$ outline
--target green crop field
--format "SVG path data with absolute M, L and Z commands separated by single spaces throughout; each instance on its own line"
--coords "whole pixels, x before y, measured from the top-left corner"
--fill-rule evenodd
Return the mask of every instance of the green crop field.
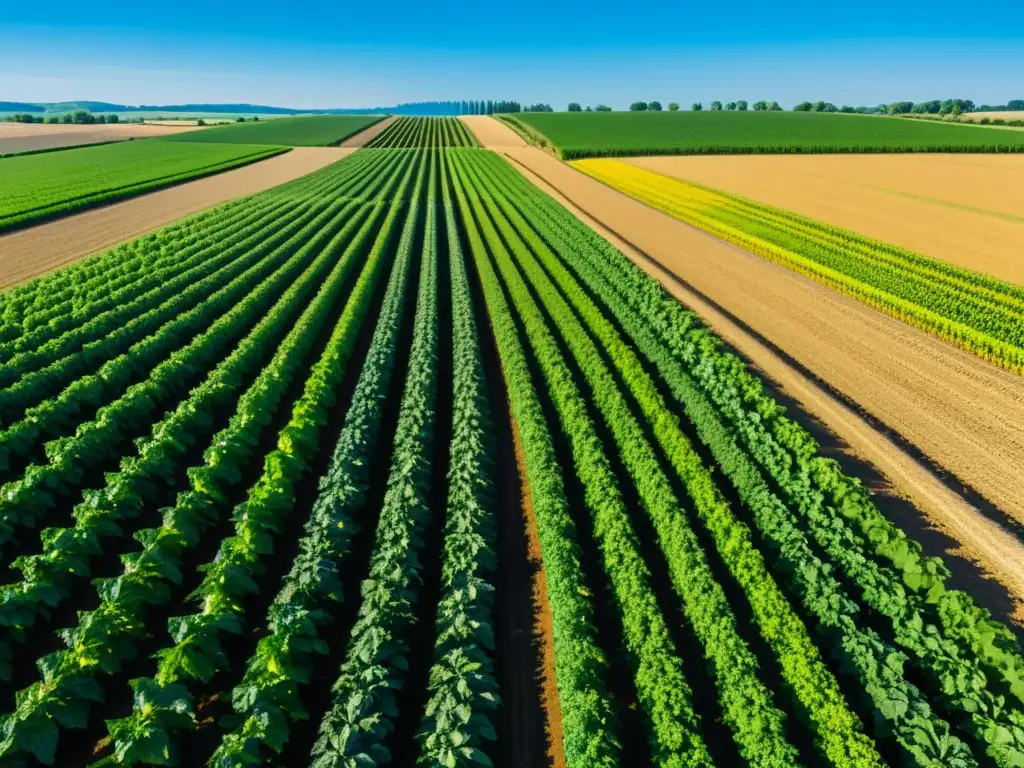
M 566 768 L 888 768 L 1016 768 L 1024 763 L 1024 655 L 1015 635 L 959 587 L 972 583 L 908 536 L 743 360 L 653 278 L 494 153 L 477 148 L 439 148 L 447 123 L 417 120 L 391 137 L 418 147 L 366 149 L 290 183 L 220 206 L 0 295 L 0 670 L 0 765 L 142 765 L 486 768 L 548 765 L 543 713 L 535 716 L 536 742 L 517 740 L 517 721 L 554 706 Z M 549 628 L 544 652 L 528 640 L 541 610 Z M 549 664 L 552 705 L 538 693 L 540 664 Z
M 980 127 L 857 115 L 793 112 L 762 112 L 702 111 L 691 112 L 519 113 L 504 119 L 526 125 L 529 131 L 541 134 L 567 159 L 608 156 L 698 154 L 898 152 L 1024 152 L 1024 135 Z
M 207 143 L 262 144 L 284 146 L 329 146 L 336 145 L 353 135 L 384 119 L 383 115 L 321 115 L 302 117 L 273 119 L 211 127 L 201 131 L 189 131 L 160 139 L 172 142 Z
M 399 148 L 422 147 L 440 148 L 457 147 L 473 147 L 479 144 L 462 121 L 451 117 L 403 117 L 396 120 L 377 136 L 367 144 L 367 148 Z
M 0 231 L 21 227 L 98 205 L 111 202 L 250 163 L 288 150 L 282 147 L 225 145 L 182 144 L 149 139 L 0 159 Z

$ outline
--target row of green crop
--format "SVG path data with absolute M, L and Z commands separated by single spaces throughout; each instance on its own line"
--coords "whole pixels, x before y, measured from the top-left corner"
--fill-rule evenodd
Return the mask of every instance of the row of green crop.
M 461 120 L 449 117 L 400 117 L 366 145 L 369 148 L 431 148 L 476 147 L 478 143 Z
M 597 642 L 594 604 L 580 568 L 581 556 L 577 528 L 569 506 L 553 442 L 533 382 L 524 349 L 520 342 L 512 313 L 493 268 L 489 264 L 485 242 L 476 224 L 461 184 L 456 183 L 455 190 L 468 244 L 476 265 L 509 396 L 513 424 L 523 452 L 525 488 L 538 529 L 551 613 L 555 678 L 559 698 L 564 755 L 568 768 L 613 768 L 621 763 L 618 720 L 607 691 L 608 661 Z
M 88 304 L 88 296 L 103 300 L 107 294 L 146 274 L 150 264 L 158 263 L 162 266 L 174 262 L 178 249 L 191 247 L 197 237 L 205 237 L 211 228 L 218 227 L 233 218 L 253 213 L 254 207 L 273 201 L 287 203 L 308 195 L 312 185 L 318 184 L 327 192 L 341 166 L 333 165 L 317 172 L 250 197 L 241 198 L 182 220 L 156 232 L 126 243 L 45 276 L 0 293 L 0 342 L 21 334 L 22 315 L 39 311 L 60 311 L 61 306 L 73 298 L 80 297 L 74 308 L 78 309 Z M 348 164 L 371 159 L 366 155 L 349 159 Z
M 340 144 L 346 139 L 363 131 L 385 118 L 385 115 L 314 115 L 310 116 L 284 117 L 209 127 L 202 130 L 185 131 L 162 138 L 161 141 L 179 143 L 231 143 L 294 146 L 334 146 Z
M 233 514 L 235 533 L 221 541 L 214 560 L 199 568 L 205 576 L 191 597 L 200 607 L 191 615 L 171 617 L 167 626 L 172 643 L 154 653 L 158 661 L 155 676 L 131 681 L 136 690 L 145 690 L 149 698 L 173 703 L 169 709 L 144 705 L 135 707 L 130 716 L 109 724 L 120 763 L 157 762 L 166 745 L 175 743 L 173 732 L 181 724 L 182 716 L 193 715 L 190 683 L 207 681 L 232 665 L 222 648 L 223 635 L 243 632 L 245 599 L 257 589 L 257 582 L 275 551 L 274 541 L 293 508 L 296 484 L 304 477 L 319 446 L 319 435 L 346 367 L 388 261 L 390 243 L 404 205 L 403 194 L 415 167 L 410 164 L 393 200 L 377 202 L 375 215 L 368 219 L 336 266 L 336 286 L 340 287 L 363 246 L 373 241 L 366 263 L 321 356 L 308 375 L 302 395 L 293 406 L 291 418 L 278 435 L 277 448 L 263 459 L 264 470 Z M 270 417 L 271 392 L 280 398 L 291 377 L 268 369 L 250 392 L 253 397 L 240 399 L 238 412 L 229 427 L 217 436 L 203 466 L 189 470 L 190 490 L 180 494 L 173 514 L 217 517 L 218 508 L 253 457 L 260 429 Z M 408 269 L 408 249 L 399 249 L 386 298 L 404 295 L 404 277 Z M 319 317 L 322 325 L 338 295 L 325 292 L 306 310 L 306 316 Z M 299 357 L 291 365 L 293 376 L 302 365 Z M 254 417 L 253 408 L 261 408 L 260 419 Z
M 137 394 L 143 404 L 155 401 L 174 403 L 170 395 L 219 360 L 218 354 L 226 350 L 253 327 L 309 263 L 311 258 L 321 247 L 343 242 L 368 211 L 362 203 L 354 201 L 341 209 L 341 218 L 350 220 L 333 240 L 315 239 L 305 247 L 285 251 L 280 259 L 266 258 L 277 266 L 258 288 L 245 295 L 227 294 L 229 311 L 214 321 L 204 315 L 205 305 L 197 308 L 179 320 L 187 326 L 199 319 L 207 333 L 186 335 L 190 343 L 170 357 L 159 363 L 148 381 L 135 387 L 125 400 L 117 400 L 101 414 L 101 422 L 85 422 L 79 426 L 81 438 L 91 430 L 109 429 L 112 421 L 116 437 L 118 406 L 127 404 L 127 414 L 139 412 L 129 404 Z M 26 582 L 5 589 L 2 610 L 22 617 L 3 622 L 14 628 L 25 623 L 24 613 L 31 602 L 42 612 L 54 599 L 51 592 L 55 587 L 48 579 L 63 578 L 83 570 L 81 563 L 72 569 L 62 566 L 61 558 L 67 556 L 74 563 L 72 543 L 67 535 L 54 531 L 47 534 L 41 555 L 24 555 L 14 565 L 24 571 Z M 108 492 L 86 491 L 84 503 L 76 509 L 76 515 L 98 514 L 110 503 L 134 504 L 140 500 L 135 496 L 153 486 L 134 473 L 146 467 L 167 471 L 160 463 L 165 449 L 158 447 L 164 436 L 156 429 L 153 443 L 145 442 L 140 445 L 139 459 L 124 458 L 120 475 L 113 475 Z M 66 417 L 70 419 L 81 406 L 74 399 L 88 397 L 88 388 L 104 378 L 75 382 L 55 403 L 54 410 L 58 412 L 68 399 Z M 40 465 L 29 473 L 48 475 L 54 483 L 67 482 L 72 488 L 83 473 L 80 469 L 58 481 L 60 466 Z M 85 450 L 75 461 L 88 467 L 97 458 Z M 24 513 L 40 517 L 44 511 L 32 509 L 37 502 L 29 501 Z M 200 429 L 206 417 L 193 413 L 192 429 Z M 43 404 L 31 415 L 40 419 L 51 412 Z M 20 510 L 13 504 L 5 512 L 13 520 Z M 102 369 L 102 375 L 115 373 L 114 362 Z M 35 600 L 26 593 L 52 595 L 45 600 Z M 83 543 L 86 552 L 96 549 L 98 542 Z M 78 451 L 73 440 L 63 444 L 70 451 Z M 177 335 L 180 326 L 172 324 L 167 331 Z M 21 484 L 9 484 L 8 490 L 25 486 L 26 476 Z M 152 344 L 161 344 L 160 337 L 154 337 Z M 44 482 L 40 492 L 44 493 L 47 486 Z
M 302 195 L 265 195 L 252 199 L 249 204 L 226 207 L 220 215 L 208 216 L 182 227 L 143 238 L 123 259 L 109 259 L 114 263 L 90 279 L 78 284 L 71 284 L 71 280 L 38 281 L 47 288 L 35 292 L 29 304 L 27 292 L 15 291 L 5 307 L 0 362 L 7 363 L 13 357 L 27 353 L 100 315 L 114 319 L 108 327 L 116 328 L 137 311 L 139 299 L 173 295 L 175 291 L 164 288 L 172 280 L 177 288 L 189 284 L 181 277 L 186 272 L 198 279 L 197 266 L 206 265 L 209 272 L 247 252 L 293 218 L 298 205 L 318 200 L 316 196 L 338 191 L 331 175 L 324 175 L 317 184 L 312 181 Z M 86 270 L 67 270 L 84 278 Z M 354 158 L 352 168 L 364 158 Z
M 406 657 L 414 637 L 414 610 L 420 596 L 424 558 L 437 555 L 423 552 L 425 531 L 433 514 L 429 500 L 434 458 L 438 377 L 438 298 L 437 153 L 431 153 L 430 181 L 426 197 L 424 243 L 408 371 L 401 400 L 385 496 L 380 511 L 368 577 L 362 582 L 359 614 L 348 638 L 344 661 L 332 691 L 331 705 L 321 722 L 310 765 L 319 768 L 332 768 L 349 764 L 377 765 L 391 761 L 386 744 L 400 710 L 395 696 L 402 689 L 409 666 Z M 413 200 L 413 213 L 419 208 L 418 200 Z
M 926 698 L 898 672 L 902 656 L 870 631 L 862 632 L 854 622 L 858 610 L 809 546 L 787 521 L 788 511 L 755 476 L 752 466 L 742 464 L 743 457 L 724 448 L 714 452 L 716 460 L 737 486 L 741 499 L 754 513 L 763 536 L 781 553 L 782 570 L 777 574 L 793 583 L 806 612 L 814 619 L 823 642 L 835 652 L 843 652 L 883 719 L 892 723 L 901 746 L 921 765 L 930 765 L 939 758 L 948 765 L 976 765 L 967 746 L 950 734 L 949 724 L 930 713 Z M 544 244 L 535 244 L 534 251 L 612 358 L 621 360 L 623 340 L 551 251 Z M 649 334 L 642 335 L 643 327 L 616 296 L 605 291 L 600 294 L 619 322 L 631 331 L 632 339 L 648 358 L 659 358 L 658 371 L 676 392 L 686 374 L 663 359 L 669 351 Z M 517 204 L 536 225 L 545 219 L 529 196 L 517 196 Z M 565 254 L 580 250 L 561 236 L 550 234 L 556 229 L 546 222 L 541 227 Z M 707 428 L 707 418 L 696 421 L 694 411 L 687 411 L 700 427 Z M 760 581 L 766 576 L 753 564 L 755 580 Z M 530 226 L 513 211 L 512 216 L 524 228 Z M 500 189 L 502 180 L 493 176 L 489 180 Z M 904 702 L 904 707 L 894 707 L 893 702 Z M 736 536 L 733 530 L 732 546 L 736 547 Z
M 204 479 L 238 478 L 239 463 L 266 423 L 315 340 L 359 255 L 360 243 L 373 233 L 374 218 L 352 218 L 360 234 L 352 240 L 353 225 L 319 248 L 314 239 L 304 250 L 315 252 L 317 257 L 234 351 L 175 413 L 154 428 L 154 439 L 140 451 L 140 462 L 153 464 L 150 478 L 167 477 L 169 455 L 182 454 L 201 437 L 198 428 L 212 423 L 212 414 L 233 402 L 234 386 L 243 381 L 246 370 L 261 365 L 270 350 L 278 349 L 268 367 L 238 402 L 239 410 L 225 431 L 215 437 L 205 458 L 208 466 L 191 471 L 192 490 L 179 496 L 177 505 L 164 513 L 162 526 L 136 532 L 142 550 L 121 556 L 126 569 L 119 577 L 98 580 L 99 607 L 80 616 L 78 626 L 63 633 L 67 647 L 38 661 L 43 680 L 18 693 L 16 710 L 3 717 L 0 756 L 26 752 L 46 763 L 52 763 L 60 728 L 84 727 L 90 705 L 103 694 L 96 677 L 117 672 L 125 660 L 135 657 L 137 639 L 148 630 L 145 620 L 150 606 L 168 601 L 172 585 L 181 579 L 180 563 L 183 550 L 195 545 L 204 531 L 216 522 L 217 489 L 203 485 Z M 127 511 L 142 512 L 145 504 L 136 492 L 127 504 L 122 496 L 125 478 L 114 476 L 106 494 L 96 494 L 106 505 L 85 504 L 74 527 L 59 533 L 80 545 L 78 564 L 99 550 L 96 538 L 117 533 Z M 327 280 L 310 304 L 303 301 L 326 276 Z M 121 730 L 118 748 L 123 752 L 133 746 Z M 351 239 L 346 258 L 337 259 L 337 249 Z M 379 269 L 379 261 L 367 263 L 366 275 Z M 152 692 L 143 684 L 138 691 L 145 701 Z M 254 305 L 243 302 L 240 307 L 251 312 Z M 153 749 L 141 733 L 139 741 Z
M 651 744 L 657 766 L 711 765 L 711 760 L 701 736 L 698 718 L 692 707 L 691 694 L 665 620 L 658 607 L 650 581 L 650 576 L 629 521 L 628 512 L 598 437 L 587 416 L 585 403 L 568 382 L 572 376 L 558 355 L 554 339 L 546 330 L 535 306 L 529 305 L 523 284 L 508 285 L 509 252 L 502 247 L 502 237 L 518 255 L 514 232 L 509 231 L 501 220 L 495 220 L 486 189 L 481 187 L 456 158 L 454 163 L 469 204 L 463 211 L 464 220 L 473 215 L 510 292 L 514 307 L 526 326 L 526 334 L 544 373 L 564 433 L 570 443 L 576 474 L 583 483 L 586 505 L 594 521 L 594 530 L 622 620 L 625 643 L 633 669 L 638 698 L 651 722 Z M 493 269 L 484 253 L 476 252 L 477 268 L 482 272 Z
M 196 238 L 208 225 L 233 218 L 248 206 L 236 202 L 195 215 L 144 237 L 115 246 L 109 250 L 0 293 L 0 343 L 9 341 L 32 329 L 23 327 L 26 314 L 41 317 L 48 313 L 59 315 L 85 306 L 84 296 L 90 295 L 100 301 L 104 295 L 103 289 L 109 275 L 114 291 L 146 275 L 143 264 L 161 268 L 169 262 L 165 246 L 179 241 L 188 249 L 195 243 Z
M 121 471 L 109 476 L 108 492 L 88 492 L 85 502 L 75 509 L 75 525 L 70 529 L 49 529 L 44 536 L 42 549 L 38 554 L 23 555 L 14 561 L 13 568 L 22 572 L 23 580 L 4 586 L 0 591 L 0 625 L 22 630 L 34 624 L 38 617 L 47 615 L 68 593 L 71 576 L 80 577 L 89 574 L 89 559 L 102 551 L 102 539 L 118 534 L 117 523 L 130 513 L 119 511 L 123 505 L 136 516 L 139 497 L 151 488 L 155 469 L 158 476 L 171 472 L 173 455 L 160 448 L 165 434 L 154 431 L 154 441 L 144 442 L 140 449 L 140 462 L 122 461 Z M 338 243 L 343 243 L 364 220 L 368 211 L 353 205 L 348 225 L 328 247 L 332 249 Z M 196 408 L 196 400 L 191 397 L 186 400 L 186 411 L 194 411 L 193 417 L 209 412 Z M 274 282 L 283 282 L 288 276 L 278 276 Z M 137 504 L 118 505 L 118 501 L 129 501 Z M 239 303 L 239 297 L 232 297 L 232 305 Z
M 38 312 L 49 316 L 46 322 L 0 345 L 0 381 L 9 386 L 14 382 L 29 388 L 26 375 L 44 369 L 84 348 L 95 342 L 104 342 L 110 348 L 122 349 L 146 335 L 173 314 L 180 305 L 174 301 L 184 291 L 207 277 L 224 282 L 237 273 L 236 262 L 249 263 L 267 254 L 286 241 L 306 223 L 332 205 L 346 202 L 344 196 L 326 193 L 348 192 L 331 179 L 325 179 L 304 197 L 291 201 L 284 210 L 274 205 L 264 206 L 261 199 L 255 199 L 252 206 L 259 215 L 225 228 L 213 228 L 192 251 L 176 251 L 174 263 L 163 270 L 153 269 L 151 274 L 156 280 L 140 279 L 118 290 L 111 290 L 102 302 L 88 302 L 57 317 L 44 310 Z M 374 172 L 373 167 L 355 162 L 346 168 L 346 172 L 361 168 L 363 178 Z M 22 328 L 36 320 L 36 311 L 22 316 Z M 93 351 L 89 358 L 101 360 L 103 354 Z M 68 371 L 68 381 L 80 374 L 76 370 Z M 140 268 L 145 269 L 150 266 L 145 258 Z M 11 418 L 4 412 L 4 420 Z M 112 335 L 120 346 L 114 344 Z
M 263 280 L 276 272 L 293 253 L 293 249 L 273 249 L 283 241 L 274 235 L 247 255 L 235 257 L 228 274 L 212 276 L 187 288 L 169 300 L 170 310 L 158 309 L 169 317 L 166 322 L 125 348 L 122 343 L 122 332 L 133 327 L 135 319 L 103 339 L 91 343 L 81 350 L 40 371 L 28 375 L 7 390 L 0 402 L 13 423 L 0 432 L 0 471 L 8 472 L 12 457 L 29 455 L 43 440 L 59 437 L 75 427 L 75 417 L 82 419 L 144 378 L 173 353 L 206 328 Z M 190 378 L 183 376 L 163 392 L 165 397 L 186 388 Z M 348 207 L 358 210 L 359 203 L 350 203 Z
M 94 467 L 119 455 L 122 446 L 121 435 L 136 433 L 159 408 L 165 392 L 176 390 L 182 380 L 187 381 L 216 362 L 259 317 L 257 313 L 239 312 L 239 308 L 255 302 L 264 310 L 315 256 L 319 247 L 327 243 L 342 227 L 345 220 L 335 217 L 350 204 L 342 201 L 335 204 L 298 231 L 282 246 L 286 251 L 297 252 L 297 258 L 290 259 L 276 272 L 274 278 L 263 284 L 240 305 L 221 317 L 187 346 L 174 352 L 153 369 L 145 380 L 131 386 L 119 397 L 98 410 L 93 419 L 79 424 L 74 435 L 50 441 L 45 446 L 46 461 L 30 465 L 19 478 L 0 486 L 4 495 L 0 499 L 0 543 L 8 544 L 19 529 L 35 525 L 56 503 L 55 491 L 77 487 Z
M 927 677 L 936 704 L 999 765 L 1014 765 L 1022 759 L 1019 705 L 1007 702 L 1000 689 L 1015 678 L 987 679 L 982 667 L 1010 663 L 1005 652 L 977 654 L 981 634 L 972 640 L 963 628 L 942 630 L 928 614 L 928 607 L 908 592 L 897 573 L 868 559 L 871 552 L 808 484 L 809 475 L 820 480 L 828 469 L 832 481 L 841 480 L 831 466 L 818 464 L 816 472 L 794 473 L 791 461 L 754 413 L 773 414 L 772 404 L 762 400 L 759 411 L 745 415 L 740 393 L 747 392 L 756 403 L 760 390 L 734 358 L 709 343 L 705 332 L 688 328 L 690 322 L 676 302 L 662 294 L 613 250 L 581 247 L 580 243 L 590 238 L 554 204 L 529 206 L 530 190 L 519 185 L 508 199 L 530 208 L 563 232 L 556 238 L 563 254 L 573 253 L 571 263 L 593 291 L 602 297 L 623 327 L 659 370 L 754 517 L 767 543 L 779 552 L 778 567 L 792 575 L 792 582 L 824 633 L 840 633 L 831 644 L 841 646 L 884 719 L 891 721 L 901 744 L 918 764 L 974 765 L 969 749 L 930 710 L 921 693 L 904 679 L 901 670 L 906 654 L 856 626 L 857 608 L 812 550 L 815 544 L 843 570 L 866 606 L 892 621 L 891 637 Z M 908 565 L 906 580 L 946 606 L 964 614 L 966 595 L 945 592 L 923 566 L 913 547 L 903 547 L 901 557 Z M 848 512 L 867 511 L 867 499 L 853 492 L 843 499 Z M 803 442 L 802 463 L 811 470 L 812 442 Z M 781 424 L 784 439 L 798 437 L 793 425 Z M 740 386 L 716 376 L 716 370 L 729 372 Z M 674 314 L 675 331 L 663 317 Z M 975 607 L 972 618 L 984 620 Z M 680 358 L 673 358 L 672 349 L 681 350 Z M 722 413 L 712 411 L 711 399 Z M 781 498 L 769 486 L 778 486 Z
M 342 600 L 347 586 L 339 582 L 339 568 L 349 553 L 353 538 L 373 512 L 364 507 L 372 461 L 380 447 L 381 427 L 389 389 L 398 354 L 398 340 L 407 298 L 398 289 L 400 274 L 393 274 L 394 288 L 385 295 L 372 340 L 326 474 L 320 479 L 318 495 L 300 541 L 299 552 L 268 613 L 268 634 L 261 639 L 232 695 L 235 716 L 228 718 L 229 732 L 224 735 L 210 764 L 225 768 L 262 765 L 264 750 L 280 751 L 287 742 L 293 721 L 309 718 L 301 692 L 312 676 L 316 656 L 327 652 L 329 642 L 319 634 L 331 619 L 330 608 Z M 406 260 L 410 256 L 415 218 L 408 217 L 400 248 Z
M 145 370 L 137 352 L 181 315 L 209 300 L 214 293 L 248 270 L 266 271 L 268 265 L 295 246 L 295 236 L 319 216 L 325 222 L 325 210 L 338 207 L 344 200 L 334 200 L 318 204 L 314 196 L 305 207 L 301 203 L 269 225 L 253 225 L 251 230 L 230 229 L 228 233 L 238 241 L 211 240 L 209 250 L 190 264 L 186 275 L 167 276 L 168 291 L 158 284 L 133 300 L 127 295 L 119 296 L 125 303 L 95 312 L 87 306 L 72 315 L 73 324 L 52 322 L 10 343 L 18 345 L 20 351 L 0 366 L 0 376 L 10 384 L 0 393 L 0 422 L 10 424 L 23 417 L 27 409 L 65 390 L 75 381 L 95 373 L 106 362 L 122 356 L 141 372 Z M 372 169 L 363 169 L 361 173 L 345 180 L 357 191 L 371 180 Z M 123 381 L 122 389 L 134 380 L 114 371 L 106 371 L 111 382 Z M 333 191 L 337 184 L 333 183 L 326 191 Z
M 490 413 L 486 400 L 485 377 L 466 266 L 460 240 L 447 162 L 440 165 L 443 207 L 449 251 L 450 295 L 452 319 L 452 433 L 449 452 L 448 485 L 441 577 L 441 595 L 436 612 L 434 660 L 427 679 L 429 695 L 419 733 L 422 744 L 422 761 L 434 766 L 485 765 L 490 761 L 484 743 L 495 738 L 493 718 L 501 703 L 494 674 L 494 576 L 497 569 L 497 525 L 494 508 L 495 498 L 491 475 Z

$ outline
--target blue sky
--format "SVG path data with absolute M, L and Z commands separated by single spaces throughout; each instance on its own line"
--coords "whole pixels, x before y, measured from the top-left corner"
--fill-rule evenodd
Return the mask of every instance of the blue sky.
M 776 99 L 786 106 L 806 98 L 858 104 L 957 96 L 995 104 L 1024 96 L 1024 4 L 1017 0 L 989 0 L 982 9 L 943 0 L 865 0 L 855 3 L 790 0 L 786 2 L 614 3 L 603 0 L 547 0 L 534 4 L 411 2 L 298 2 L 173 0 L 169 3 L 50 0 L 42 4 L 2 0 L 0 15 L 0 100 L 50 101 L 88 99 L 127 103 L 250 102 L 299 107 L 358 107 L 431 99 L 500 98 L 549 102 L 561 109 L 570 100 L 624 107 L 633 100 L 692 101 Z

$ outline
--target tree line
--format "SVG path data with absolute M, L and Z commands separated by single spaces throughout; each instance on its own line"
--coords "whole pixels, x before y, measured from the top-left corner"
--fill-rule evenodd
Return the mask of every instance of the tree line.
M 945 99 L 917 103 L 904 101 L 870 107 L 862 106 L 837 105 L 824 101 L 804 101 L 793 107 L 793 111 L 862 114 L 889 114 L 893 115 L 916 114 L 957 115 L 970 112 L 1024 111 L 1024 100 L 1009 100 L 1006 105 L 977 105 L 970 99 Z M 782 111 L 783 107 L 776 101 L 758 101 L 751 104 L 744 100 L 725 102 L 714 100 L 709 105 L 710 111 Z M 629 105 L 629 111 L 663 111 L 663 106 L 660 101 L 635 101 Z M 613 111 L 611 107 L 601 104 L 593 108 L 583 106 L 578 102 L 569 102 L 567 112 Z M 523 111 L 552 111 L 550 106 L 541 104 L 528 107 Z M 671 102 L 667 104 L 667 111 L 677 111 L 681 109 L 679 102 Z M 691 111 L 702 111 L 706 108 L 702 102 L 694 102 L 691 107 Z
M 60 115 L 51 115 L 47 117 L 25 113 L 16 113 L 5 118 L 7 122 L 23 123 L 27 124 L 32 123 L 40 124 L 44 123 L 51 124 L 116 124 L 120 122 L 118 114 L 94 115 L 86 110 L 78 110 Z
M 715 100 L 710 103 L 709 111 L 747 111 L 751 108 L 755 111 L 781 111 L 782 107 L 775 101 L 755 101 L 752 106 L 745 100 L 734 101 L 725 103 Z M 656 101 L 647 102 L 637 101 L 630 105 L 630 111 L 662 111 L 662 106 L 660 102 Z M 691 111 L 704 111 L 703 102 L 696 102 L 691 105 Z M 680 104 L 676 102 L 671 102 L 667 105 L 668 111 L 680 111 Z

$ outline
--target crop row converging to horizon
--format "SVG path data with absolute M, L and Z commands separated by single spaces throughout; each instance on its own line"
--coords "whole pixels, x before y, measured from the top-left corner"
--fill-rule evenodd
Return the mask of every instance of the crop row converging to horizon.
M 389 129 L 386 144 L 416 148 L 366 149 L 297 181 L 193 217 L 0 296 L 0 558 L 16 578 L 0 588 L 0 762 L 32 758 L 46 764 L 383 765 L 477 766 L 502 763 L 509 744 L 507 675 L 498 674 L 523 639 L 494 630 L 509 603 L 495 598 L 504 570 L 527 567 L 499 524 L 525 493 L 538 532 L 550 621 L 560 737 L 569 768 L 636 765 L 871 768 L 904 763 L 922 768 L 1024 765 L 1024 657 L 1013 634 L 951 584 L 950 572 L 882 514 L 858 480 L 847 476 L 734 353 L 646 274 L 495 154 L 476 148 L 425 148 L 465 141 L 454 123 Z

